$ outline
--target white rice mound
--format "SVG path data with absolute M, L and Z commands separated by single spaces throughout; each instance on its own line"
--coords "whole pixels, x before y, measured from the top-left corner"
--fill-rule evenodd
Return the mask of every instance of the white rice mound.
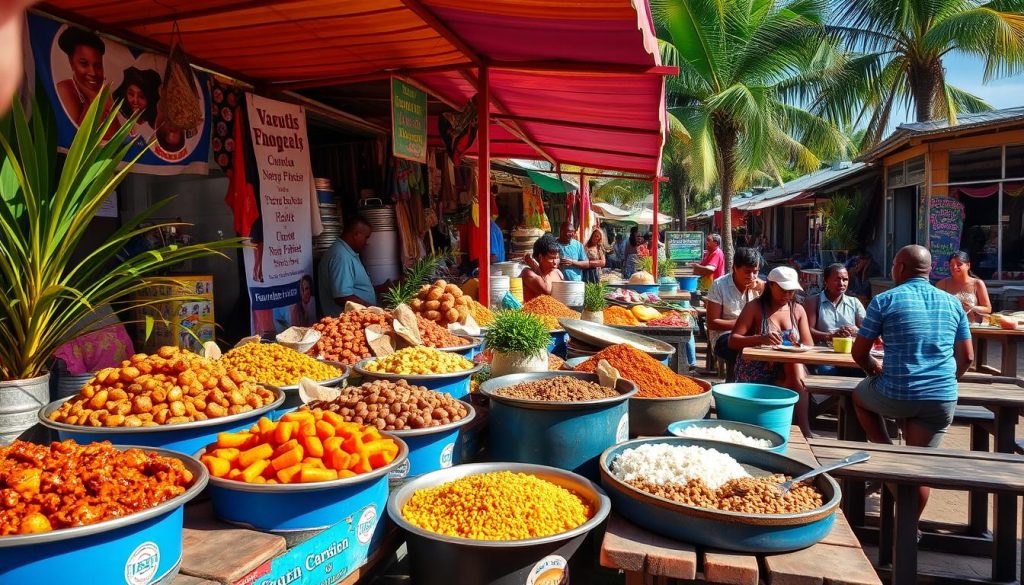
M 693 479 L 701 479 L 712 489 L 716 489 L 730 480 L 751 477 L 740 464 L 730 456 L 713 449 L 709 449 L 693 446 L 677 446 L 661 443 L 647 443 L 638 447 L 624 450 L 612 463 L 611 470 L 614 475 L 624 481 L 641 479 L 660 485 L 671 483 L 684 484 Z
M 730 429 L 720 426 L 709 427 L 693 426 L 680 429 L 676 434 L 683 437 L 713 440 L 738 444 L 761 449 L 768 449 L 773 447 L 772 442 L 768 440 L 749 436 L 735 429 Z

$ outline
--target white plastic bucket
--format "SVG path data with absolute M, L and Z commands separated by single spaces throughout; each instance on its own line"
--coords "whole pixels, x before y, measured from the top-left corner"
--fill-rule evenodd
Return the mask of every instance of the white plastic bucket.
M 489 288 L 491 304 L 492 308 L 501 306 L 501 300 L 509 289 L 510 277 L 504 275 L 494 276 L 492 275 L 489 280 Z
M 570 307 L 579 307 L 583 305 L 585 283 L 581 281 L 557 281 L 551 283 L 552 297 Z

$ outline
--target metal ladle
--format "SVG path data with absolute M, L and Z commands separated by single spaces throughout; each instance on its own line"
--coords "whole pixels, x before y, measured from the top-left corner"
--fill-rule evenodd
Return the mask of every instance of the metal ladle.
M 866 461 L 870 458 L 870 454 L 865 451 L 857 451 L 840 460 L 813 469 L 799 476 L 778 485 L 778 496 L 781 497 L 791 490 L 793 486 L 798 483 L 824 473 L 840 468 Z

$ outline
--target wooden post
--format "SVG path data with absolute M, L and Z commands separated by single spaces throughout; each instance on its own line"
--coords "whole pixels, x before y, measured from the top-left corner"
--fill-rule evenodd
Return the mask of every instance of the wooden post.
M 479 71 L 479 89 L 477 98 L 478 120 L 478 186 L 479 224 L 475 230 L 477 243 L 475 247 L 479 270 L 478 274 L 479 284 L 479 302 L 488 307 L 490 302 L 489 295 L 490 231 L 491 219 L 490 176 L 489 170 L 490 160 L 489 128 L 490 122 L 489 104 L 490 100 L 489 72 L 487 66 L 480 66 Z

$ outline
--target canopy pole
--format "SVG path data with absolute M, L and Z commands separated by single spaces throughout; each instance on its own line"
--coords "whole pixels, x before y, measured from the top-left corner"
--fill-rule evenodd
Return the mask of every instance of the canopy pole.
M 478 189 L 479 224 L 476 228 L 476 259 L 478 260 L 479 302 L 485 306 L 490 306 L 489 292 L 490 288 L 489 278 L 490 254 L 491 201 L 490 192 L 490 147 L 489 136 L 490 114 L 490 94 L 489 69 L 482 65 L 479 69 L 479 83 L 477 104 L 478 132 L 477 140 L 478 146 Z
M 580 241 L 586 246 L 589 242 L 589 235 L 583 231 L 586 224 L 587 213 L 589 212 L 589 205 L 584 207 L 584 195 L 587 195 L 586 199 L 589 203 L 589 190 L 584 178 L 582 168 L 579 175 L 579 198 L 580 206 L 578 223 L 580 234 Z
M 656 177 L 652 182 L 653 197 L 652 230 L 652 243 L 651 247 L 652 261 L 652 274 L 657 284 L 658 281 L 658 250 L 659 242 L 658 238 L 659 222 L 659 199 L 660 177 Z

